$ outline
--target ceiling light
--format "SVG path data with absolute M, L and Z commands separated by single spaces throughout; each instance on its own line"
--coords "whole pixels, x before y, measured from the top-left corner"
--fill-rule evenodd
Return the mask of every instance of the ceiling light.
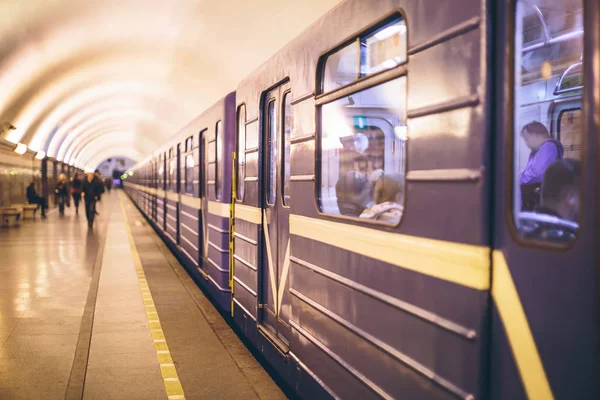
M 41 160 L 45 158 L 46 154 L 44 151 L 38 151 L 35 156 L 36 159 Z
M 17 154 L 23 155 L 27 150 L 27 146 L 25 144 L 21 143 L 17 143 L 17 144 L 14 150 Z

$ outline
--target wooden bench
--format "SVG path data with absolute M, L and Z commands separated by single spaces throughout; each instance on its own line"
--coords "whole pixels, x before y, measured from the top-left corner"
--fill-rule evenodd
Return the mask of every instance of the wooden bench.
M 12 208 L 22 209 L 22 218 L 23 220 L 30 219 L 35 219 L 36 213 L 38 209 L 38 204 L 12 204 Z
M 0 209 L 0 213 L 1 223 L 2 227 L 14 227 L 19 226 L 19 221 L 22 213 L 22 209 L 13 207 L 4 207 Z

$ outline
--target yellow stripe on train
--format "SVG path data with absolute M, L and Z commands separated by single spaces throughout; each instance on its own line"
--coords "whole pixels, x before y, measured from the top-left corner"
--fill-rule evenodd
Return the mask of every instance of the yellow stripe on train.
M 490 248 L 485 246 L 470 245 L 405 235 L 391 232 L 386 232 L 364 227 L 295 215 L 290 215 L 290 234 L 308 238 L 409 270 L 479 290 L 488 290 L 490 283 Z

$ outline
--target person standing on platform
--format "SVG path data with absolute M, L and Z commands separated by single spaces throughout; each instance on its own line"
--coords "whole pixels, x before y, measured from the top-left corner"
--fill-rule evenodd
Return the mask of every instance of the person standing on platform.
M 78 209 L 81 198 L 82 188 L 83 181 L 79 178 L 79 173 L 75 173 L 71 183 L 71 192 L 75 207 L 76 213 L 78 216 Z
M 101 176 L 99 172 L 95 171 L 94 175 L 94 179 L 93 179 L 96 190 L 96 195 L 97 201 L 101 201 L 101 197 L 105 190 L 104 188 L 104 184 Z M 95 215 L 99 215 L 100 214 L 96 211 L 95 210 Z
M 91 228 L 93 225 L 95 215 L 96 203 L 98 196 L 98 190 L 97 181 L 93 173 L 88 173 L 87 178 L 82 185 L 82 193 L 85 205 L 86 213 L 86 218 L 88 222 L 88 226 Z
M 95 173 L 95 179 L 97 187 L 97 200 L 101 202 L 101 197 L 105 190 L 104 186 L 104 182 L 99 172 L 97 170 Z
M 55 194 L 57 197 L 57 202 L 59 206 L 59 212 L 61 216 L 64 216 L 65 205 L 69 206 L 68 205 L 68 200 L 69 198 L 68 193 L 68 188 L 67 179 L 65 175 L 61 174 L 57 183 L 55 190 Z

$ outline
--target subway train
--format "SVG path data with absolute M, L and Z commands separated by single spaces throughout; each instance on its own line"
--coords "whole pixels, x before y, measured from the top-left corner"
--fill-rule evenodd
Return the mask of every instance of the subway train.
M 196 280 L 243 335 L 302 399 L 599 399 L 598 364 L 600 215 L 599 210 L 600 38 L 600 3 L 596 0 L 519 0 L 511 1 L 453 0 L 345 0 L 239 83 L 236 90 L 214 104 L 141 163 L 124 183 L 128 194 Z

